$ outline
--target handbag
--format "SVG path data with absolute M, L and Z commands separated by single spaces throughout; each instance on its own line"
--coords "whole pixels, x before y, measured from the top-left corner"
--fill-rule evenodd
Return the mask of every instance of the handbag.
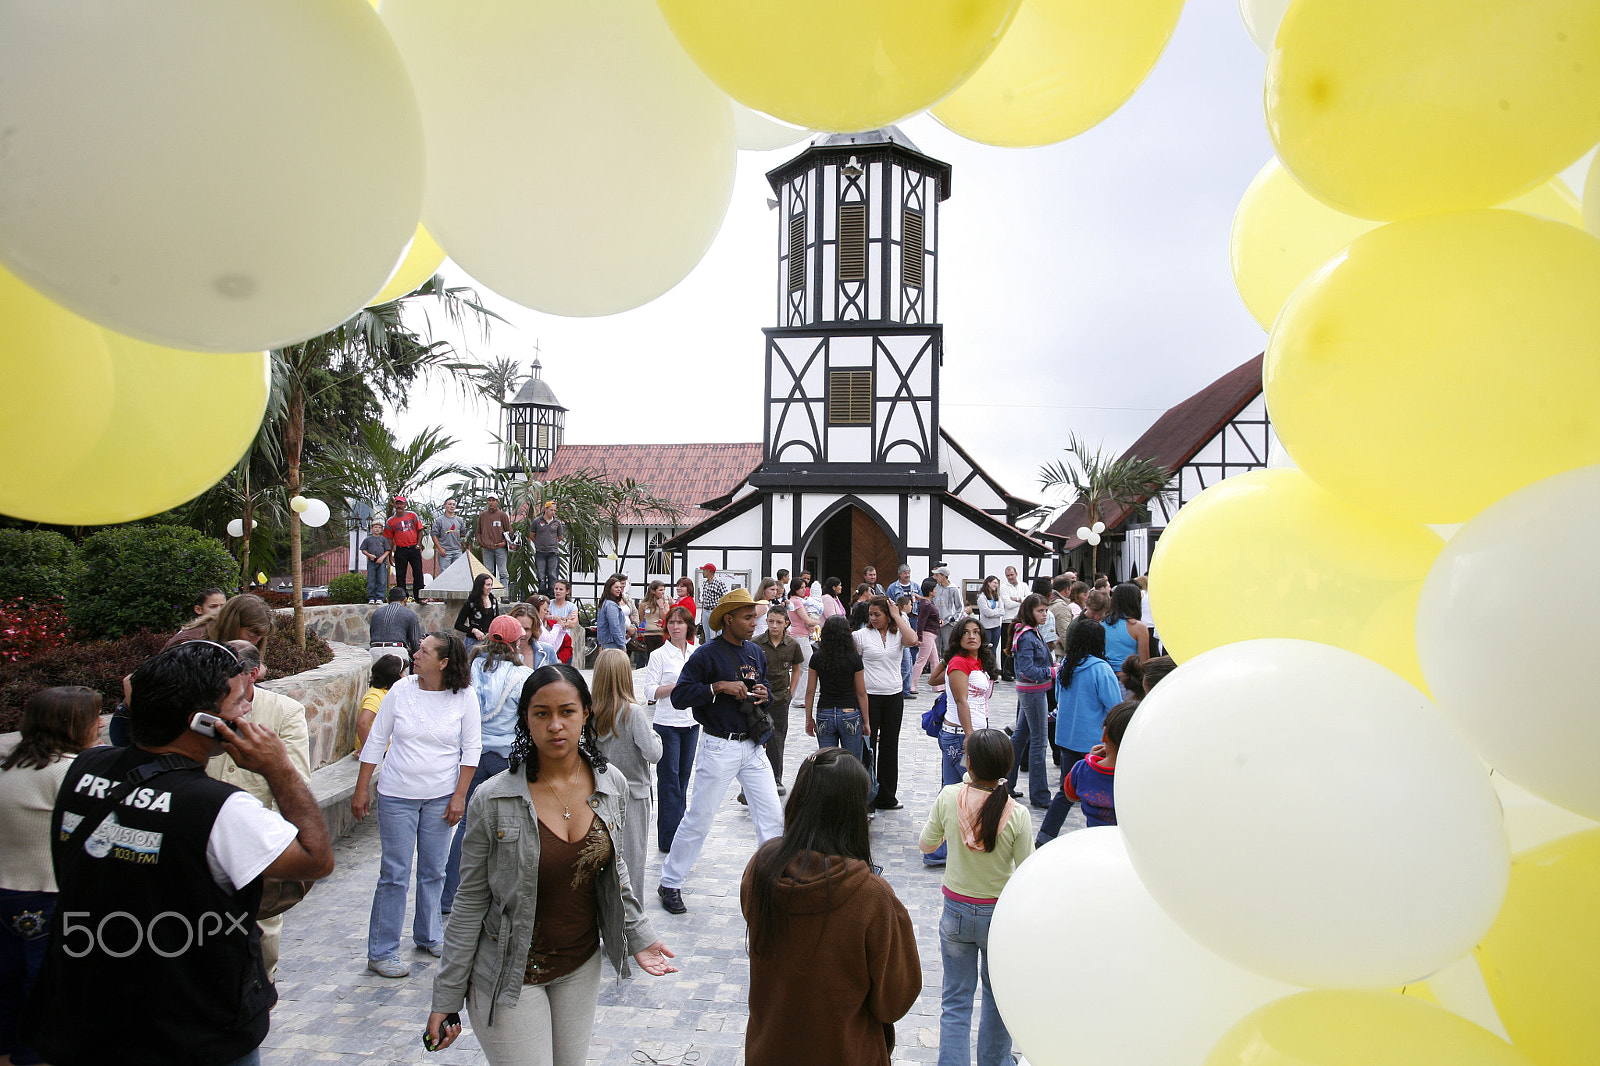
M 941 692 L 929 709 L 923 713 L 921 723 L 923 731 L 932 738 L 937 740 L 941 732 L 944 719 L 948 705 L 948 692 Z
M 268 919 L 281 914 L 290 909 L 304 899 L 316 882 L 307 880 L 284 879 L 268 876 L 263 878 L 262 894 L 257 913 L 257 920 Z

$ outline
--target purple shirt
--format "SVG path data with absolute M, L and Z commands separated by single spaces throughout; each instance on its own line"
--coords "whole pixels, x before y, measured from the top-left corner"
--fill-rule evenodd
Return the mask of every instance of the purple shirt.
M 1097 756 L 1091 755 L 1074 764 L 1069 772 L 1066 790 L 1068 797 L 1079 802 L 1082 806 L 1087 826 L 1117 825 L 1114 803 L 1114 767 L 1105 767 Z

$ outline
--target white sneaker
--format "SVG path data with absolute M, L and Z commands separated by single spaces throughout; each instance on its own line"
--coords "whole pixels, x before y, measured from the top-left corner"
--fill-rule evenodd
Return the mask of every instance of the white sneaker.
M 410 965 L 404 962 L 397 957 L 390 957 L 382 959 L 369 959 L 368 966 L 369 970 L 387 978 L 401 978 L 409 976 L 411 969 Z

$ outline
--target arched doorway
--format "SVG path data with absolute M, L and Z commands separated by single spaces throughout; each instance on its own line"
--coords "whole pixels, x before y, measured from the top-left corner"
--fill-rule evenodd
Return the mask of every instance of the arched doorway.
M 815 528 L 802 553 L 805 568 L 819 581 L 829 577 L 839 577 L 844 585 L 844 598 L 847 603 L 865 567 L 876 567 L 879 584 L 886 585 L 895 579 L 899 561 L 895 541 L 873 514 L 855 504 L 845 504 Z

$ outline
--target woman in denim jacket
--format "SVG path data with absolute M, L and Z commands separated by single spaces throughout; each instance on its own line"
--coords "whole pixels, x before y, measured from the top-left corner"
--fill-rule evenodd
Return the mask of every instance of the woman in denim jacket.
M 1015 753 L 1009 779 L 1014 784 L 1020 781 L 1019 773 L 1025 760 L 1028 767 L 1030 805 L 1045 810 L 1051 802 L 1046 755 L 1049 739 L 1047 725 L 1049 691 L 1054 684 L 1054 670 L 1048 643 L 1039 630 L 1051 618 L 1045 598 L 1035 593 L 1024 598 L 1014 623 L 1012 654 L 1015 672 L 1018 710 L 1011 742 Z M 1021 792 L 1012 787 L 1011 796 L 1021 798 Z
M 652 976 L 674 972 L 668 951 L 645 917 L 619 853 L 628 783 L 598 752 L 591 715 L 591 695 L 580 673 L 565 664 L 538 668 L 522 687 L 510 767 L 479 787 L 467 811 L 459 891 L 448 923 L 426 1031 L 435 1049 L 450 1046 L 461 1030 L 450 1017 L 465 1005 L 490 1066 L 535 1061 L 580 1066 L 586 1059 L 597 1005 L 602 950 L 620 977 L 629 977 L 628 954 Z

